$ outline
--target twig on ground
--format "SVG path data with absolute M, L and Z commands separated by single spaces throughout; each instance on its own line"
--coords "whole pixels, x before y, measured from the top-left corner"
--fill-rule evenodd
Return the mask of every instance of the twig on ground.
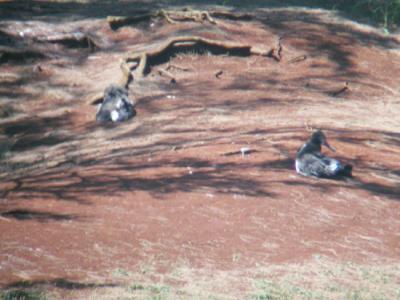
M 165 69 L 161 68 L 160 69 L 159 67 L 158 72 L 161 76 L 166 76 L 170 78 L 170 83 L 176 83 L 176 79 L 170 72 Z
M 303 61 L 307 59 L 307 56 L 305 55 L 301 55 L 299 56 L 298 56 L 288 61 L 287 64 L 296 63 Z
M 168 63 L 168 66 L 167 64 L 166 70 L 173 69 L 171 68 L 179 70 L 186 72 L 189 71 L 193 71 L 191 70 L 193 69 L 181 67 L 174 64 Z
M 220 70 L 218 71 L 214 74 L 217 79 L 218 77 L 218 80 L 223 73 L 223 72 L 224 71 Z
M 342 88 L 340 90 L 331 92 L 331 95 L 334 97 L 336 97 L 341 94 L 348 90 L 349 90 L 348 82 L 345 82 L 345 86 Z
M 279 37 L 277 43 L 277 45 L 273 48 L 272 48 L 268 54 L 268 56 L 272 58 L 278 62 L 280 62 L 282 59 L 282 53 L 283 49 L 281 43 L 281 39 L 282 41 L 283 37 Z

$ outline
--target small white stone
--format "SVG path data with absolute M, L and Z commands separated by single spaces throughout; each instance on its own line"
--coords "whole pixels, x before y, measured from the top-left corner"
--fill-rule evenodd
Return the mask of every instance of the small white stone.
M 244 156 L 247 154 L 249 154 L 250 150 L 250 148 L 246 147 L 242 147 L 240 150 L 240 151 L 243 157 Z

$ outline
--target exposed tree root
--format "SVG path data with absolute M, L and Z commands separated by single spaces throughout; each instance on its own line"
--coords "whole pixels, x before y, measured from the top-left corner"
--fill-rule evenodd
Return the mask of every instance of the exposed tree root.
M 208 11 L 193 10 L 189 8 L 187 8 L 180 11 L 176 10 L 160 10 L 159 15 L 164 17 L 169 23 L 173 24 L 178 22 L 187 21 L 199 22 L 202 23 L 203 21 L 207 21 L 212 24 L 217 24 L 215 20 L 213 19 Z
M 277 42 L 276 46 L 272 48 L 270 52 L 269 52 L 267 56 L 272 58 L 278 62 L 280 62 L 282 59 L 282 53 L 283 49 L 282 46 L 281 41 L 283 37 L 279 37 Z
M 172 55 L 176 53 L 176 52 L 200 49 L 199 51 L 203 51 L 205 49 L 215 54 L 222 54 L 226 53 L 235 56 L 249 56 L 254 55 L 269 56 L 272 50 L 266 51 L 258 49 L 246 44 L 242 44 L 228 41 L 222 41 L 209 39 L 197 36 L 184 36 L 182 37 L 178 37 L 172 38 L 161 44 L 157 47 L 145 52 L 137 52 L 129 53 L 124 59 L 125 64 L 129 62 L 135 62 L 137 66 L 135 69 L 135 76 L 139 77 L 143 77 L 150 71 L 151 65 L 157 65 L 168 61 Z
M 108 16 L 107 21 L 112 29 L 115 30 L 123 26 L 151 20 L 153 18 L 158 18 L 156 17 L 164 18 L 168 23 L 173 24 L 180 22 L 184 22 L 189 21 L 202 23 L 206 21 L 212 24 L 216 25 L 217 21 L 213 18 L 219 18 L 233 20 L 251 20 L 252 16 L 248 14 L 233 13 L 228 11 L 214 11 L 198 10 L 194 10 L 190 8 L 185 8 L 181 10 L 164 10 L 164 9 L 153 12 L 149 11 L 144 12 L 135 16 L 130 16 L 126 17 L 120 16 Z
M 135 52 L 129 53 L 121 60 L 120 67 L 122 72 L 122 76 L 118 84 L 127 88 L 132 78 L 132 71 L 134 71 L 133 78 L 139 78 L 143 77 L 150 72 L 152 66 L 167 63 L 174 54 L 184 51 L 196 51 L 194 52 L 208 51 L 214 54 L 226 54 L 236 56 L 247 56 L 256 55 L 270 57 L 275 48 L 267 51 L 255 48 L 250 45 L 226 41 L 214 40 L 197 36 L 185 36 L 181 37 L 175 37 L 170 39 L 147 51 L 141 52 Z M 93 97 L 88 100 L 92 104 L 101 102 L 102 94 L 99 94 Z M 131 70 L 130 64 L 134 65 Z

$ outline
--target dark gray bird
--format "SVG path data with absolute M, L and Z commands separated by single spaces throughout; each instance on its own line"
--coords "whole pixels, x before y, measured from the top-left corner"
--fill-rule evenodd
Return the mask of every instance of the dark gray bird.
M 96 120 L 99 122 L 122 122 L 127 120 L 133 117 L 136 113 L 134 107 L 134 103 L 129 99 L 129 95 L 128 90 L 123 87 L 115 85 L 111 85 L 105 89 L 104 93 L 103 102 L 99 106 L 96 116 Z
M 322 178 L 331 178 L 352 177 L 352 165 L 344 165 L 337 160 L 329 157 L 321 153 L 321 145 L 324 145 L 335 153 L 335 149 L 328 144 L 325 134 L 320 129 L 312 134 L 311 138 L 298 150 L 296 157 L 295 165 L 297 173 L 306 176 L 312 176 Z

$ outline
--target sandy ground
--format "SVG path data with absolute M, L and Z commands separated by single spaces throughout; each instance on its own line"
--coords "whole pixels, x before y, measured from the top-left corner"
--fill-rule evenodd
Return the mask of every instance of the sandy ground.
M 0 283 L 4 290 L 20 289 L 45 291 L 50 299 L 222 299 L 344 299 L 359 296 L 367 300 L 379 295 L 386 299 L 400 298 L 400 119 L 400 56 L 398 39 L 342 19 L 322 10 L 255 10 L 249 20 L 216 19 L 218 24 L 187 22 L 174 24 L 158 19 L 112 30 L 103 16 L 47 17 L 37 9 L 20 13 L 37 17 L 18 22 L 11 17 L 1 22 L 0 41 L 9 46 L 33 50 L 44 55 L 2 56 L 0 67 L 0 97 L 2 108 L 0 123 L 0 237 Z M 96 108 L 86 100 L 120 78 L 119 59 L 129 51 L 148 48 L 168 38 L 180 35 L 195 35 L 217 40 L 230 40 L 268 50 L 282 37 L 282 61 L 259 56 L 214 55 L 211 50 L 176 53 L 165 63 L 154 65 L 147 76 L 135 79 L 129 86 L 132 97 L 137 101 L 137 117 L 119 126 L 99 126 L 95 121 Z M 337 151 L 332 155 L 354 165 L 354 178 L 346 181 L 318 180 L 297 175 L 293 169 L 296 151 L 310 135 L 310 128 L 322 128 Z M 98 47 L 40 42 L 40 37 L 78 31 L 89 34 Z M 170 69 L 176 84 L 160 72 L 169 63 L 179 67 Z M 244 147 L 250 148 L 250 153 L 243 157 L 239 150 Z M 336 96 L 347 81 L 349 89 Z

